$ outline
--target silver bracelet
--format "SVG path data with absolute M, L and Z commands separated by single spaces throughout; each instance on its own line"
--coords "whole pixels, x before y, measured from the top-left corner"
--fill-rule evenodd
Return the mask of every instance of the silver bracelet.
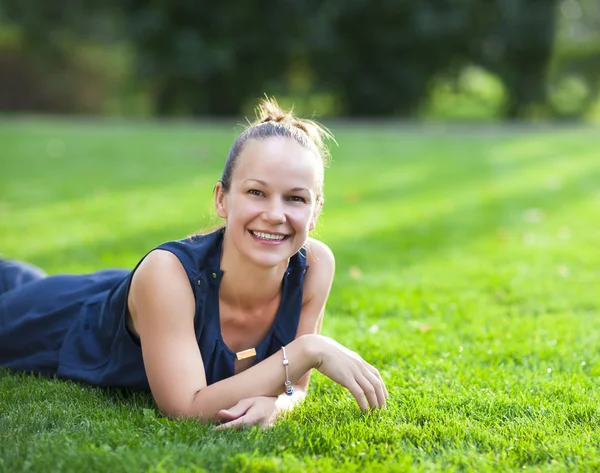
M 285 379 L 286 377 L 285 386 L 285 394 L 289 396 L 293 395 L 294 391 L 292 384 L 289 378 L 289 361 L 287 358 L 286 354 L 285 347 L 282 347 L 283 357 L 283 363 L 285 370 Z

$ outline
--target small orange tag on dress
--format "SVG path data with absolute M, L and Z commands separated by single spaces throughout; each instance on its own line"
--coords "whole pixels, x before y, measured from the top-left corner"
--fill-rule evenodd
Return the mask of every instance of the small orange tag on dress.
M 256 356 L 256 352 L 255 348 L 251 348 L 251 349 L 244 350 L 236 353 L 236 356 L 237 360 L 242 360 Z

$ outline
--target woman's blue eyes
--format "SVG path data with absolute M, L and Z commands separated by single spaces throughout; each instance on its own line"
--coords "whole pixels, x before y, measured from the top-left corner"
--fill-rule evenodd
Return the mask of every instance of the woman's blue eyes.
M 286 199 L 291 201 L 296 202 L 306 203 L 307 201 L 304 197 L 298 196 L 290 196 Z M 248 192 L 249 194 L 257 196 L 262 196 L 265 194 L 261 191 L 256 189 L 250 189 Z

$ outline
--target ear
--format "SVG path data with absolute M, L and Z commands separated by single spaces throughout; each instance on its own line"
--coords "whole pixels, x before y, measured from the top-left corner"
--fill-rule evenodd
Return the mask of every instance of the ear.
M 318 218 L 321 212 L 323 205 L 323 201 L 321 198 L 316 205 L 309 226 L 309 231 L 313 231 L 316 226 L 318 221 Z
M 216 212 L 219 217 L 223 218 L 227 218 L 226 194 L 224 191 L 222 182 L 219 180 L 215 186 L 214 193 L 214 203 Z

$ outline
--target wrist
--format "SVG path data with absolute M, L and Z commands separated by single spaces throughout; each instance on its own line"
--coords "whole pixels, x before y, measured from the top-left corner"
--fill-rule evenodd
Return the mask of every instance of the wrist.
M 282 413 L 289 409 L 294 407 L 302 402 L 306 397 L 306 393 L 301 389 L 295 387 L 294 393 L 291 397 L 285 394 L 280 394 L 276 400 L 275 405 L 276 410 L 278 413 Z
M 302 344 L 302 354 L 305 359 L 309 361 L 310 368 L 317 368 L 321 365 L 322 361 L 321 344 L 321 337 L 316 334 L 308 334 L 300 336 L 298 339 Z

